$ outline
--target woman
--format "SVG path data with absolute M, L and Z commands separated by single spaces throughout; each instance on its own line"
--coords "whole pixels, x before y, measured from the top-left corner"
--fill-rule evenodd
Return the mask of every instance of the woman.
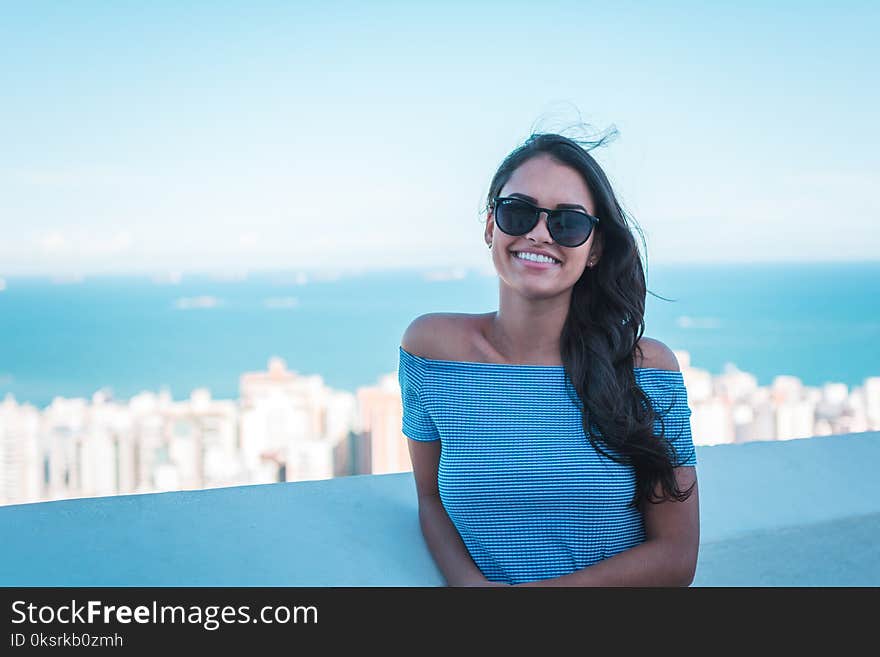
M 408 440 L 418 496 L 420 525 L 428 548 L 449 586 L 687 586 L 693 581 L 699 542 L 699 519 L 694 450 L 686 392 L 675 355 L 661 342 L 643 337 L 646 284 L 636 244 L 606 176 L 591 155 L 578 142 L 557 134 L 535 134 L 504 160 L 489 186 L 485 235 L 499 278 L 499 311 L 480 315 L 433 313 L 414 319 L 401 340 L 399 376 L 403 403 L 403 431 Z

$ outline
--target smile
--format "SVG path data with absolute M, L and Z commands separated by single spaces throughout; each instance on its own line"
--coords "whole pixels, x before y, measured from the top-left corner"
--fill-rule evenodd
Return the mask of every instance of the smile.
M 553 266 L 557 266 L 561 264 L 561 262 L 551 257 L 525 252 L 511 252 L 514 257 L 525 262 L 546 265 Z

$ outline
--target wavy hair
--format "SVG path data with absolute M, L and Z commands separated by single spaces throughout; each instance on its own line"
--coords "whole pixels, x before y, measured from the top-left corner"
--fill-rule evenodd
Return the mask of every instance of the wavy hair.
M 561 355 L 568 381 L 582 406 L 582 422 L 585 434 L 598 451 L 614 461 L 633 466 L 636 477 L 635 494 L 629 506 L 639 506 L 645 502 L 657 503 L 671 498 L 680 501 L 688 498 L 694 485 L 683 491 L 679 489 L 674 473 L 675 451 L 667 436 L 663 418 L 671 406 L 658 415 L 646 393 L 635 382 L 635 350 L 642 354 L 638 343 L 644 332 L 646 279 L 630 222 L 644 239 L 641 229 L 622 209 L 603 170 L 588 151 L 605 143 L 617 133 L 613 130 L 596 140 L 577 140 L 554 133 L 535 133 L 505 158 L 491 180 L 485 206 L 488 211 L 514 171 L 526 161 L 538 155 L 546 155 L 580 173 L 592 194 L 595 215 L 601 220 L 594 228 L 603 247 L 597 266 L 586 268 L 574 286 L 569 309 L 560 337 Z M 659 417 L 661 433 L 655 436 L 654 425 Z

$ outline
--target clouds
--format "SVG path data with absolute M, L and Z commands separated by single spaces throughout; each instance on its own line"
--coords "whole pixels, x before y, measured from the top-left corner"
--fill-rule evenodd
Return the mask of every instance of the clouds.
M 261 240 L 260 234 L 252 231 L 241 233 L 238 238 L 239 246 L 246 249 L 252 249 L 258 246 Z
M 481 267 L 485 259 L 480 238 L 482 229 L 473 194 L 466 194 L 465 183 L 403 177 L 396 186 L 392 173 L 368 172 L 357 179 L 278 172 L 258 182 L 251 195 L 244 183 L 254 183 L 259 176 L 243 176 L 212 195 L 202 189 L 181 193 L 186 181 L 171 181 L 166 199 L 145 201 L 139 215 L 111 214 L 111 206 L 92 218 L 71 199 L 67 221 L 60 206 L 42 220 L 45 226 L 17 234 L 15 222 L 3 219 L 3 238 L 0 248 L 1 274 L 40 273 L 239 271 L 274 269 L 325 269 L 338 266 L 372 269 L 416 266 L 449 267 Z M 619 182 L 614 184 L 645 233 L 652 263 L 799 260 L 845 260 L 874 259 L 880 251 L 880 233 L 874 229 L 880 212 L 880 172 L 869 170 L 818 169 L 784 170 L 767 176 L 764 170 L 719 168 L 698 183 L 688 170 L 669 179 L 661 169 L 643 163 L 638 170 L 642 185 L 630 185 L 636 176 L 625 171 L 625 159 L 615 158 Z M 60 185 L 87 184 L 76 177 L 29 178 L 28 187 L 43 187 L 43 192 Z
M 132 234 L 128 230 L 109 231 L 102 234 L 86 233 L 73 229 L 73 233 L 60 230 L 51 230 L 37 235 L 33 241 L 35 249 L 43 257 L 68 257 L 78 260 L 93 258 L 105 258 L 123 254 L 132 249 L 134 242 Z

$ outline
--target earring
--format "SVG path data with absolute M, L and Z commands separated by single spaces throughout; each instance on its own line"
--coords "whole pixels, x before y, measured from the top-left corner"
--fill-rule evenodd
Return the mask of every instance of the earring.
M 491 249 L 492 247 L 492 242 L 489 242 L 488 244 L 488 248 Z

